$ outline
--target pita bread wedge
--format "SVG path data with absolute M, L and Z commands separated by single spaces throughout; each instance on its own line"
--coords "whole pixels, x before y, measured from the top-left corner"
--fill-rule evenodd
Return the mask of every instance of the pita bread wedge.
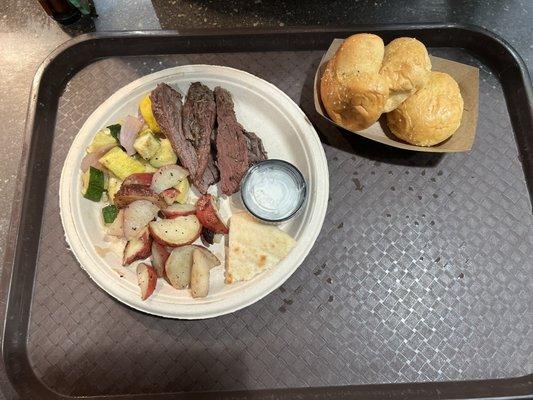
M 295 244 L 295 240 L 290 236 L 275 226 L 261 223 L 256 220 L 245 212 L 234 213 L 230 220 L 229 237 L 229 244 L 226 254 L 226 270 L 225 275 L 226 283 L 232 283 L 251 279 L 258 274 L 267 270 L 278 264 L 282 259 L 286 257 Z

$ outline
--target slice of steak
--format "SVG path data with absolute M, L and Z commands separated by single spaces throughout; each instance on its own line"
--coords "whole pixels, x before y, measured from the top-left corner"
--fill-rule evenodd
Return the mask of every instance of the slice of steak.
M 216 139 L 217 161 L 220 174 L 221 190 L 223 194 L 230 195 L 238 191 L 240 187 L 241 180 L 249 166 L 247 141 L 241 125 L 237 122 L 234 110 L 234 105 L 230 93 L 226 90 L 220 87 L 216 87 L 214 91 L 217 111 L 217 126 L 218 124 Z
M 187 139 L 184 134 L 182 124 L 182 109 L 181 94 L 166 84 L 162 83 L 157 85 L 157 87 L 151 92 L 150 97 L 152 104 L 152 111 L 157 122 L 162 132 L 170 142 L 173 149 L 182 164 L 189 172 L 191 176 L 195 176 L 197 169 L 197 157 L 195 148 L 192 142 Z
M 211 135 L 214 129 L 216 114 L 216 105 L 213 92 L 206 86 L 199 82 L 195 82 L 190 85 L 183 108 L 183 129 L 186 139 L 192 143 L 196 150 L 197 158 L 197 168 L 196 173 L 192 178 L 193 182 L 202 193 L 206 192 L 201 189 L 202 183 L 210 181 L 209 177 L 211 173 L 204 177 L 211 155 Z
M 261 140 L 255 133 L 244 130 L 243 132 L 245 136 L 247 141 L 247 145 L 248 155 L 250 166 L 258 162 L 266 160 L 268 158 L 267 153 L 264 148 Z
M 206 194 L 209 186 L 218 182 L 220 177 L 219 172 L 214 159 L 211 154 L 208 159 L 208 164 L 201 179 L 195 179 L 194 184 L 200 193 Z

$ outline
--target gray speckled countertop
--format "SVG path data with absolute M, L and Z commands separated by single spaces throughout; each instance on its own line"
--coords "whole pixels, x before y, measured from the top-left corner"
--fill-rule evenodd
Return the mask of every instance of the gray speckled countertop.
M 228 27 L 275 27 L 317 25 L 335 25 L 430 22 L 459 22 L 479 25 L 500 35 L 514 46 L 532 71 L 533 48 L 531 27 L 533 23 L 533 0 L 482 0 L 460 1 L 449 0 L 433 1 L 417 0 L 407 1 L 395 0 L 347 1 L 339 0 L 319 1 L 305 0 L 297 2 L 274 0 L 252 0 L 246 1 L 224 0 L 94 0 L 98 18 L 82 20 L 69 27 L 61 27 L 48 17 L 36 1 L 18 0 L 5 0 L 0 3 L 0 75 L 3 81 L 0 87 L 0 115 L 3 127 L 1 132 L 3 147 L 0 158 L 0 258 L 3 258 L 5 242 L 11 210 L 12 194 L 11 185 L 15 182 L 21 151 L 21 139 L 25 122 L 27 102 L 32 78 L 40 62 L 56 47 L 70 38 L 85 32 L 112 30 L 137 30 Z

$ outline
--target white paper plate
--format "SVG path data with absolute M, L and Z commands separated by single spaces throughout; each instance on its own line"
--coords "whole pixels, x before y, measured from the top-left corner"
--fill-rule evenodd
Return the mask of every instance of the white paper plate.
M 148 313 L 171 318 L 196 319 L 212 317 L 230 313 L 254 303 L 280 286 L 300 265 L 312 247 L 321 229 L 327 206 L 329 180 L 326 158 L 318 136 L 311 123 L 297 105 L 286 95 L 275 86 L 251 74 L 227 67 L 203 65 L 190 65 L 167 69 L 138 79 L 118 91 L 97 108 L 87 120 L 73 142 L 65 161 L 60 180 L 60 213 L 68 244 L 81 265 L 101 288 L 125 304 Z M 298 216 L 280 227 L 297 239 L 297 244 L 286 259 L 272 269 L 247 282 L 228 285 L 224 284 L 223 265 L 212 270 L 209 294 L 205 299 L 193 299 L 187 290 L 177 291 L 160 279 L 153 295 L 145 301 L 141 300 L 135 271 L 136 263 L 128 267 L 121 267 L 123 242 L 108 242 L 101 218 L 102 203 L 95 203 L 81 197 L 81 173 L 79 167 L 87 147 L 98 130 L 119 120 L 129 114 L 136 114 L 139 101 L 145 94 L 154 89 L 157 83 L 166 82 L 185 95 L 190 83 L 200 81 L 211 88 L 220 85 L 232 93 L 238 120 L 247 130 L 255 132 L 262 140 L 270 158 L 279 158 L 291 162 L 300 169 L 308 184 L 308 199 Z M 239 193 L 222 201 L 221 213 L 228 218 L 232 209 L 242 208 Z M 224 261 L 224 248 L 222 243 L 211 250 Z

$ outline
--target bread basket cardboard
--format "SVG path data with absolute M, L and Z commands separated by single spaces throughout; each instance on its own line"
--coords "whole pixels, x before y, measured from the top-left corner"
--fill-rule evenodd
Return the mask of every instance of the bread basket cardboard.
M 479 72 L 478 68 L 434 56 L 430 56 L 433 71 L 445 72 L 454 78 L 458 83 L 464 102 L 464 108 L 460 127 L 450 138 L 439 144 L 429 147 L 418 146 L 409 144 L 395 137 L 388 129 L 386 125 L 386 117 L 384 113 L 379 120 L 367 129 L 356 131 L 349 130 L 353 133 L 378 142 L 397 148 L 414 151 L 443 153 L 448 152 L 460 152 L 469 151 L 472 147 L 475 139 L 478 111 L 479 79 Z M 344 40 L 336 38 L 323 56 L 315 75 L 314 86 L 314 98 L 315 108 L 318 113 L 333 124 L 343 129 L 348 130 L 329 118 L 320 98 L 320 80 L 327 63 L 333 56 Z

